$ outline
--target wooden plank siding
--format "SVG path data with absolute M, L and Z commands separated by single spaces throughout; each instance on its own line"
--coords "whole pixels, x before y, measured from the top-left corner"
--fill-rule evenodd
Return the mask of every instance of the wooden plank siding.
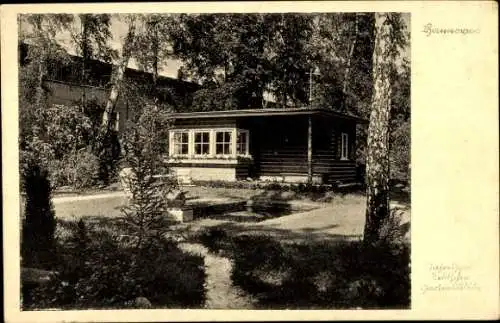
M 260 176 L 281 176 L 285 174 L 303 174 L 307 175 L 307 118 L 300 116 L 286 116 L 284 117 L 277 117 L 255 118 L 247 125 L 250 129 L 251 137 L 252 149 L 251 153 L 256 157 L 254 159 L 257 164 L 257 174 Z
M 244 180 L 248 178 L 251 174 L 250 173 L 250 167 L 251 167 L 249 162 L 240 162 L 236 167 L 236 179 L 240 180 Z
M 276 120 L 264 127 L 271 130 L 266 131 L 261 128 L 253 130 L 260 132 L 260 155 L 256 159 L 259 163 L 259 176 L 281 176 L 285 174 L 298 174 L 306 176 L 308 172 L 307 153 L 307 127 L 306 118 L 299 118 L 289 122 Z M 354 124 L 347 122 L 336 120 L 313 119 L 313 126 L 312 131 L 313 135 L 312 168 L 313 176 L 320 175 L 325 183 L 346 182 L 354 182 L 356 178 L 356 164 L 353 159 L 355 147 L 354 143 L 355 135 Z M 349 152 L 350 160 L 340 160 L 341 132 L 348 133 L 350 146 Z
M 236 125 L 236 120 L 232 119 L 178 119 L 174 120 L 174 124 L 172 128 L 175 129 L 206 129 L 227 128 L 234 128 Z

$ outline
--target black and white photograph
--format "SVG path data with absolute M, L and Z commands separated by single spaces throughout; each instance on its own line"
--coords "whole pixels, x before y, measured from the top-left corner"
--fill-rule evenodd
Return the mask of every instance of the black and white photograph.
M 411 309 L 410 224 L 411 205 L 410 128 L 411 103 L 410 13 L 393 12 L 145 13 L 93 13 L 30 13 L 18 15 L 18 63 L 21 310 L 166 309 Z

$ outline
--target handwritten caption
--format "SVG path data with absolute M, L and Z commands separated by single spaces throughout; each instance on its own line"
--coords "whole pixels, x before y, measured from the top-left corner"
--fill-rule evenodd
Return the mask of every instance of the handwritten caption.
M 429 266 L 429 269 L 431 277 L 431 282 L 422 286 L 422 293 L 431 292 L 454 291 L 461 291 L 472 290 L 479 291 L 480 289 L 479 285 L 471 279 L 470 275 L 471 267 L 469 266 L 461 266 L 454 263 L 450 265 L 444 264 L 433 264 Z
M 423 32 L 425 33 L 427 37 L 431 36 L 433 34 L 446 34 L 444 35 L 456 34 L 465 35 L 478 33 L 481 31 L 478 29 L 461 27 L 447 28 L 436 27 L 431 24 L 433 23 L 426 23 L 428 24 L 424 25 Z

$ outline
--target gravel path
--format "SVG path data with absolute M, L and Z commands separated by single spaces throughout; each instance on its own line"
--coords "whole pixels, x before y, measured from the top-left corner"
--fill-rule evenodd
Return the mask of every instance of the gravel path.
M 118 192 L 106 193 L 102 193 L 89 195 L 85 195 L 63 196 L 57 196 L 52 198 L 52 202 L 55 204 L 62 203 L 80 201 L 89 200 L 93 200 L 106 198 L 117 197 L 125 197 L 124 192 L 120 191 L 116 191 Z
M 230 259 L 210 253 L 203 245 L 195 243 L 180 243 L 179 247 L 183 250 L 190 253 L 200 255 L 204 257 L 204 261 L 206 274 L 206 288 L 207 292 L 205 305 L 204 307 L 208 309 L 250 309 L 254 308 L 254 300 L 249 297 L 246 293 L 239 288 L 233 285 L 230 276 L 232 267 L 232 263 Z

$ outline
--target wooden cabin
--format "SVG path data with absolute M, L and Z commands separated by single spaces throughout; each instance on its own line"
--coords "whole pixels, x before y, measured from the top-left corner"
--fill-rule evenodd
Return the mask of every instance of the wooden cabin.
M 169 154 L 167 163 L 178 176 L 195 180 L 216 180 L 233 181 L 251 178 L 255 180 L 320 184 L 330 184 L 355 183 L 357 177 L 355 160 L 356 134 L 356 125 L 367 121 L 358 117 L 324 109 L 299 108 L 289 109 L 264 109 L 177 113 L 172 115 L 173 126 L 169 134 Z

